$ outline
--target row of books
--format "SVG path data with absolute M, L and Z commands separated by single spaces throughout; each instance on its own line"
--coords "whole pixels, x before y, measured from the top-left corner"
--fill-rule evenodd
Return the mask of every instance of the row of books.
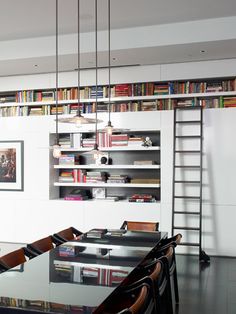
M 65 169 L 60 171 L 59 180 L 59 182 L 64 183 L 119 183 L 130 183 L 128 182 L 135 184 L 159 184 L 160 180 L 159 179 L 141 178 L 130 178 L 126 175 L 108 174 L 107 172 L 99 171 L 89 171 L 78 169 Z
M 187 106 L 191 106 L 198 105 L 204 108 L 219 108 L 236 107 L 231 103 L 235 101 L 235 97 L 221 97 L 223 96 L 217 98 L 201 99 L 196 100 L 192 99 L 184 99 L 180 100 L 174 99 L 159 99 L 155 101 L 148 102 L 146 101 L 119 103 L 112 103 L 110 109 L 111 107 L 111 112 L 130 112 L 147 111 L 168 110 L 172 110 L 174 107 L 186 105 Z M 58 108 L 54 105 L 23 106 L 10 106 L 8 107 L 0 106 L 0 117 L 19 116 L 33 116 L 56 115 L 57 112 L 59 115 L 64 114 L 76 114 L 78 110 L 78 104 L 66 104 L 64 105 L 58 105 Z M 85 104 L 80 104 L 80 109 L 82 113 L 94 113 L 96 105 L 95 103 L 87 103 Z M 108 104 L 99 103 L 97 109 L 98 112 L 108 112 Z
M 232 91 L 236 91 L 236 78 L 230 79 L 222 79 L 199 81 L 181 81 L 159 82 L 134 83 L 130 84 L 118 84 L 111 86 L 110 93 L 111 97 L 134 96 L 142 96 L 159 95 L 174 94 L 205 93 L 205 92 Z M 52 101 L 56 99 L 55 94 L 55 90 L 23 90 L 15 92 L 0 95 L 0 102 L 23 102 L 46 101 Z M 97 98 L 95 97 L 102 98 L 108 97 L 109 90 L 109 86 L 88 86 L 80 88 L 80 99 Z M 65 100 L 78 99 L 78 87 L 73 87 L 69 88 L 58 88 L 58 100 Z
M 110 135 L 105 132 L 99 132 L 97 135 L 97 139 L 95 135 L 92 135 L 94 136 L 88 138 L 84 138 L 82 137 L 82 133 L 76 133 L 69 135 L 62 135 L 59 139 L 59 144 L 60 144 L 62 148 L 68 148 L 72 147 L 81 148 L 93 148 L 95 144 L 96 143 L 97 143 L 99 147 L 108 147 L 131 146 L 136 146 L 138 147 L 143 145 L 144 141 L 144 137 L 140 136 L 134 136 L 126 134 L 114 134 Z M 64 164 L 59 160 L 63 161 L 63 155 L 62 158 L 58 160 L 60 164 Z M 77 161 L 78 163 L 78 158 Z
M 151 194 L 134 194 L 130 197 L 129 197 L 128 201 L 130 202 L 141 203 L 149 203 L 156 202 L 155 196 L 154 198 Z
M 86 314 L 92 313 L 95 309 L 95 307 L 82 306 L 68 305 L 61 304 L 52 302 L 48 302 L 39 300 L 27 300 L 14 298 L 6 297 L 0 297 L 0 310 L 2 306 L 3 307 L 9 307 L 16 308 L 20 311 L 21 309 L 30 311 L 31 309 L 34 310 L 41 312 L 50 313 L 74 313 L 72 314 L 81 313 L 88 313 Z
M 94 267 L 83 267 L 74 265 L 72 268 L 72 266 L 64 265 L 63 263 L 59 264 L 55 264 L 55 271 L 58 276 L 63 277 L 67 276 L 71 276 L 71 282 L 75 282 L 88 285 L 111 286 L 116 286 L 121 283 L 128 274 L 128 271 L 120 270 L 109 269 L 105 269 Z

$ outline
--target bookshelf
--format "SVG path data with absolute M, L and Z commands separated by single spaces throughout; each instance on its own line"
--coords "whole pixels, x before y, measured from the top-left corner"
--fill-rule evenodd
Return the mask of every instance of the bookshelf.
M 102 159 L 96 160 L 90 152 L 93 148 L 94 142 L 94 132 L 61 133 L 59 139 L 62 149 L 62 157 L 58 160 L 52 158 L 52 167 L 54 180 L 53 185 L 58 190 L 57 197 L 63 200 L 81 200 L 76 197 L 69 197 L 75 188 L 83 191 L 88 196 L 82 201 L 109 200 L 126 202 L 149 203 L 156 203 L 160 201 L 160 173 L 161 169 L 160 160 L 160 130 L 130 130 L 123 133 L 113 134 L 107 139 L 107 134 L 102 134 L 98 136 L 100 143 L 99 149 L 101 156 L 106 158 L 105 164 L 101 163 Z M 144 147 L 144 142 L 147 137 L 151 138 L 152 146 Z M 145 195 L 147 196 L 134 199 L 133 195 Z M 51 134 L 51 143 L 56 134 Z M 86 147 L 82 146 L 89 145 Z
M 159 82 L 134 83 L 130 84 L 116 84 L 111 87 L 111 112 L 144 111 L 169 110 L 175 106 L 182 105 L 189 106 L 200 105 L 206 108 L 213 108 L 236 107 L 236 78 L 230 78 L 217 78 L 197 80 L 187 80 Z M 56 115 L 55 89 L 46 89 L 44 90 L 30 90 L 7 92 L 0 92 L 0 116 L 4 117 L 9 116 L 31 116 Z M 66 115 L 77 113 L 78 93 L 77 87 L 65 87 L 58 90 L 58 113 Z M 80 94 L 80 102 L 81 112 L 86 113 L 95 113 L 95 105 L 96 91 L 94 86 L 81 87 Z M 108 109 L 108 86 L 98 86 L 98 112 L 106 112 Z

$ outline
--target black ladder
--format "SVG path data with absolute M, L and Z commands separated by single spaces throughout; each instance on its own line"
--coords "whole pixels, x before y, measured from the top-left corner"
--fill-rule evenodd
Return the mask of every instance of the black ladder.
M 187 238 L 187 232 L 198 232 L 198 241 L 194 242 L 185 241 L 183 236 L 183 241 L 180 245 L 199 248 L 199 258 L 200 262 L 209 262 L 210 258 L 202 249 L 202 151 L 203 129 L 203 107 L 196 105 L 194 106 L 179 106 L 174 108 L 174 123 L 173 164 L 172 211 L 172 236 L 177 232 L 185 231 Z M 181 131 L 182 127 L 194 126 L 197 130 L 197 134 L 180 134 L 177 131 L 177 125 Z M 195 165 L 185 164 L 186 156 L 198 156 L 199 164 Z M 189 178 L 185 178 L 185 171 L 187 170 L 194 171 L 198 179 L 190 180 Z M 191 142 L 192 146 L 196 143 L 197 148 L 192 149 L 192 147 L 189 149 L 183 148 L 183 141 L 187 139 Z M 192 186 L 196 187 L 194 189 L 200 192 L 195 195 L 185 195 L 187 189 Z M 197 226 L 188 226 L 187 219 L 194 216 L 197 221 Z M 195 205 L 194 210 L 188 209 L 189 201 L 193 201 Z M 176 193 L 177 185 L 182 188 L 180 195 Z M 186 120 L 186 114 L 189 116 L 189 110 L 194 110 L 194 113 L 191 114 L 191 118 L 187 117 Z M 179 204 L 176 206 L 178 199 L 182 199 L 181 208 L 179 208 Z M 177 222 L 181 216 L 183 223 Z M 177 156 L 178 154 L 178 165 L 176 162 Z M 178 170 L 178 175 L 175 174 Z M 175 178 L 181 176 L 181 178 Z

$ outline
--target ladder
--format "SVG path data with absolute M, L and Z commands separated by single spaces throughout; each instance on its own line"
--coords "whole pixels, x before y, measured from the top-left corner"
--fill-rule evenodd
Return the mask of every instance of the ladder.
M 186 234 L 186 239 L 192 232 L 197 234 L 198 241 L 186 241 L 183 235 L 183 241 L 180 245 L 192 247 L 197 247 L 199 252 L 199 262 L 209 262 L 210 258 L 202 249 L 202 151 L 203 129 L 203 108 L 197 104 L 193 106 L 176 106 L 174 109 L 174 121 L 173 156 L 173 168 L 172 203 L 172 235 L 182 231 Z M 188 158 L 197 158 L 198 162 L 197 165 L 189 164 Z M 185 127 L 192 128 L 191 134 L 181 134 L 187 132 L 180 132 Z M 194 171 L 194 179 L 191 179 L 191 174 L 187 176 L 185 175 L 186 171 Z M 189 223 L 189 218 L 194 218 L 196 222 L 193 227 Z M 190 145 L 184 145 L 184 140 L 191 143 L 191 149 L 185 147 Z M 188 189 L 196 191 L 193 194 L 186 193 Z M 192 206 L 194 209 L 190 208 L 191 204 L 192 201 Z M 189 111 L 194 111 L 190 115 Z M 182 191 L 177 193 L 176 190 Z

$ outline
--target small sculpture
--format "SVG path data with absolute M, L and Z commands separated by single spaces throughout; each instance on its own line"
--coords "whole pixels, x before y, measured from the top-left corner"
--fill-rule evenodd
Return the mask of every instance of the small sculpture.
M 150 138 L 151 137 L 146 137 L 142 145 L 142 146 L 147 147 L 148 147 L 152 146 L 152 142 Z

